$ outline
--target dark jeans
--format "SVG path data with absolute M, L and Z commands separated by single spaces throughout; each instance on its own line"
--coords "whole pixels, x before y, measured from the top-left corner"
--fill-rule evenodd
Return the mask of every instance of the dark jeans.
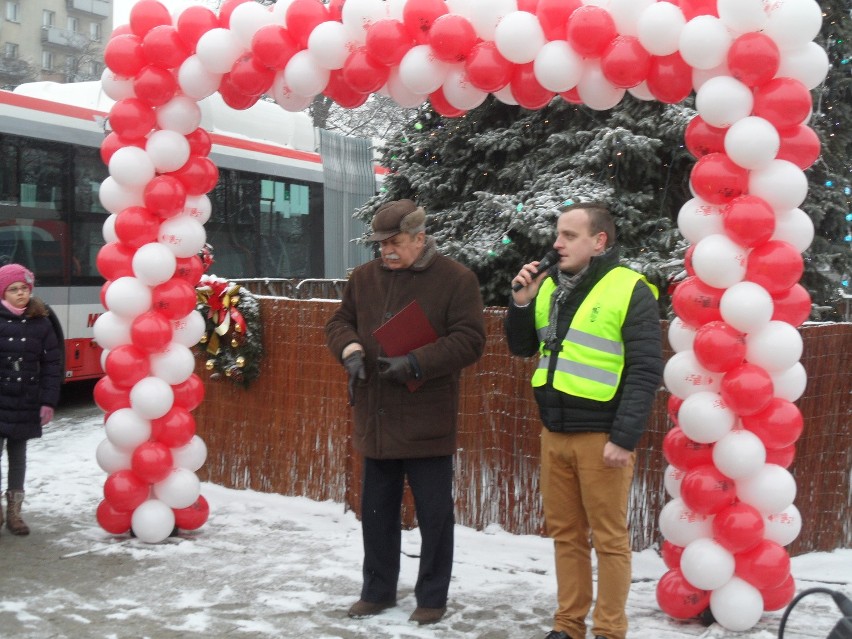
M 362 491 L 362 527 L 364 550 L 362 600 L 373 602 L 395 601 L 400 567 L 401 539 L 401 506 L 406 475 L 414 497 L 416 513 L 422 542 L 418 578 L 414 589 L 418 607 L 440 608 L 445 606 L 452 572 L 454 537 L 453 462 L 452 456 L 414 459 L 380 460 L 365 458 Z
M 0 438 L 0 457 L 2 457 L 3 444 L 5 441 L 8 458 L 8 490 L 23 490 L 26 470 L 27 439 L 12 439 Z M 0 479 L 2 479 L 2 464 L 0 464 Z

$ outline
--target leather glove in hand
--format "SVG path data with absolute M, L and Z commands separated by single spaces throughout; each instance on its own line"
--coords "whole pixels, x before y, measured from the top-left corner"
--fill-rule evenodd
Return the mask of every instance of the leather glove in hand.
M 342 361 L 348 375 L 348 386 L 349 402 L 350 406 L 354 406 L 354 391 L 357 380 L 366 380 L 365 361 L 364 351 L 356 350 L 345 358 Z
M 380 378 L 402 384 L 404 384 L 415 378 L 414 372 L 409 357 L 407 356 L 389 357 L 377 357 Z

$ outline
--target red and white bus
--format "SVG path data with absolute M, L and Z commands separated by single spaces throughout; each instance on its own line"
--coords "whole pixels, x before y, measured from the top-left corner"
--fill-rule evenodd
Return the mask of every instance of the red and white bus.
M 60 320 L 65 340 L 66 382 L 102 376 L 99 346 L 93 341 L 93 324 L 103 310 L 99 294 L 104 281 L 96 268 L 96 255 L 104 244 L 103 225 L 110 213 L 100 203 L 97 190 L 109 174 L 99 154 L 111 101 L 104 97 L 97 82 L 72 85 L 36 83 L 20 87 L 14 92 L 0 91 L 0 265 L 14 261 L 25 265 L 36 274 L 36 294 L 49 304 Z M 341 200 L 339 216 L 328 210 L 331 199 L 324 184 L 330 169 L 316 149 L 315 131 L 306 113 L 289 113 L 272 103 L 260 102 L 247 112 L 232 111 L 215 95 L 202 102 L 202 126 L 211 133 L 213 147 L 210 156 L 221 172 L 217 186 L 208 195 L 214 212 L 205 227 L 215 260 L 214 273 L 232 279 L 266 277 L 309 278 L 341 277 L 351 265 L 339 261 L 362 229 L 351 222 L 352 200 Z M 368 168 L 372 184 L 360 203 L 375 191 L 377 173 L 370 160 Z

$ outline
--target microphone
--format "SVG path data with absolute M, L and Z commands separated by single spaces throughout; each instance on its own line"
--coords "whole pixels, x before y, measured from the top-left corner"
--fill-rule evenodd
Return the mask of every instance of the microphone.
M 550 249 L 541 260 L 533 277 L 534 279 L 546 271 L 559 262 L 560 258 L 558 251 L 555 249 Z M 512 285 L 512 290 L 516 292 L 525 286 L 519 282 Z

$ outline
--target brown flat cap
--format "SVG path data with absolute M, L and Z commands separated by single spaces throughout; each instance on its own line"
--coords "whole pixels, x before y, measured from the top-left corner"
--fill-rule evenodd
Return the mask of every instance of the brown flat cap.
M 367 237 L 367 241 L 382 241 L 402 232 L 411 233 L 423 226 L 425 222 L 425 212 L 423 208 L 416 205 L 412 200 L 405 199 L 384 203 L 377 211 L 371 223 L 373 233 Z

